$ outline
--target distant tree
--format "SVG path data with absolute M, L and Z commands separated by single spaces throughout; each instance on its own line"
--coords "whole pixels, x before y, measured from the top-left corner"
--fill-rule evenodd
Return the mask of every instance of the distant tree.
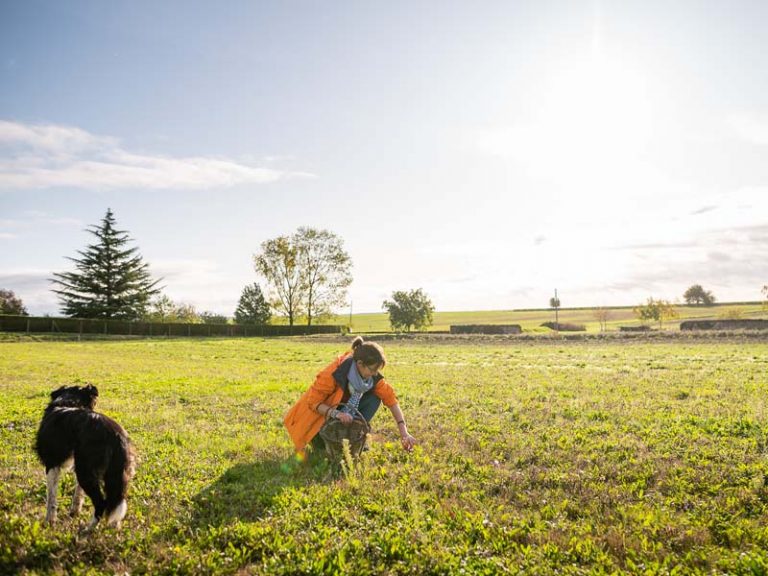
M 0 289 L 0 314 L 13 315 L 28 315 L 26 308 L 25 308 L 21 299 L 15 295 L 14 291 L 8 290 Z
M 420 289 L 406 291 L 396 291 L 392 293 L 392 300 L 384 300 L 382 307 L 389 313 L 391 327 L 395 330 L 403 330 L 410 333 L 411 326 L 419 330 L 432 324 L 432 315 L 434 311 L 434 305 L 426 294 Z
M 550 308 L 554 309 L 555 313 L 555 325 L 559 325 L 558 312 L 561 305 L 560 300 L 557 295 L 557 291 L 555 289 L 555 297 L 550 298 L 549 302 Z
M 727 320 L 735 320 L 742 319 L 744 315 L 742 309 L 734 307 L 730 307 L 723 310 L 718 314 L 718 318 L 721 318 Z
M 198 324 L 203 322 L 203 321 L 195 306 L 190 303 L 181 302 L 176 304 L 175 314 L 178 322 L 183 323 Z
M 313 319 L 330 315 L 335 307 L 342 306 L 346 303 L 347 290 L 352 282 L 351 269 L 352 265 L 350 257 L 344 249 L 342 239 L 330 231 L 300 227 L 292 237 L 292 241 L 297 250 L 305 299 L 303 308 L 307 319 L 307 325 L 311 325 Z
M 645 303 L 634 308 L 634 312 L 643 323 L 647 321 L 655 321 L 659 322 L 659 328 L 663 328 L 663 322 L 669 319 L 677 318 L 679 315 L 674 305 L 666 300 L 659 299 L 657 300 L 651 297 Z
M 155 298 L 150 301 L 142 317 L 143 321 L 154 322 L 177 322 L 176 309 L 176 305 L 171 298 L 164 294 L 158 294 Z
M 228 316 L 220 314 L 210 311 L 204 311 L 198 315 L 203 324 L 228 324 Z
M 238 324 L 255 324 L 259 325 L 269 323 L 271 316 L 270 306 L 266 300 L 258 283 L 254 283 L 244 288 L 240 297 L 237 308 L 234 314 L 235 320 Z
M 768 310 L 768 285 L 764 285 L 761 291 L 765 298 L 765 300 L 763 303 L 763 308 L 764 310 Z
M 271 306 L 286 315 L 291 326 L 293 325 L 298 316 L 302 314 L 306 295 L 306 291 L 299 250 L 290 237 L 286 236 L 281 236 L 261 243 L 261 252 L 254 256 L 254 264 L 256 271 L 264 277 L 271 288 Z
M 182 302 L 176 302 L 166 295 L 162 294 L 151 300 L 145 311 L 141 319 L 149 322 L 175 323 L 191 323 L 195 324 L 204 322 L 203 316 L 198 313 L 194 305 Z
M 598 307 L 593 310 L 593 317 L 599 322 L 601 331 L 607 331 L 607 322 L 612 316 L 611 310 L 605 307 Z
M 58 288 L 53 290 L 59 297 L 63 313 L 72 317 L 118 319 L 131 320 L 140 318 L 144 313 L 151 297 L 161 290 L 156 286 L 160 280 L 152 280 L 148 266 L 139 254 L 137 247 L 127 248 L 130 239 L 126 231 L 115 229 L 116 223 L 112 212 L 109 208 L 99 226 L 91 226 L 87 231 L 95 236 L 97 241 L 78 253 L 81 258 L 67 258 L 75 264 L 76 272 L 54 273 L 51 280 Z
M 700 285 L 696 284 L 689 287 L 685 292 L 683 296 L 686 303 L 690 305 L 701 305 L 708 306 L 713 305 L 716 299 L 711 291 L 707 291 Z

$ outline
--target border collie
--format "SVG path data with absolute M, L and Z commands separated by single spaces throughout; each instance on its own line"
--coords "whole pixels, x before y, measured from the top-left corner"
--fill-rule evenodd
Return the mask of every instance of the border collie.
M 77 480 L 71 508 L 72 516 L 81 511 L 84 491 L 94 505 L 94 517 L 84 531 L 91 531 L 102 517 L 106 515 L 108 525 L 113 524 L 118 528 L 127 511 L 126 494 L 129 482 L 133 475 L 135 458 L 133 449 L 126 432 L 117 422 L 102 414 L 93 411 L 99 393 L 94 385 L 81 386 L 62 386 L 50 394 L 51 401 L 46 408 L 36 438 L 35 449 L 46 470 L 47 482 L 47 501 L 46 522 L 53 524 L 56 519 L 58 481 L 62 471 L 71 470 L 73 463 Z

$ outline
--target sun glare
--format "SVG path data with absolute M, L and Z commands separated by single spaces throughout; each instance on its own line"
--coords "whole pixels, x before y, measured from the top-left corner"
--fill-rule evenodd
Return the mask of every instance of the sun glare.
M 582 68 L 569 71 L 554 79 L 541 109 L 539 126 L 543 142 L 547 145 L 550 161 L 575 173 L 585 170 L 593 171 L 599 165 L 605 169 L 639 159 L 648 143 L 652 127 L 652 112 L 646 84 L 640 76 L 611 65 L 603 61 L 596 61 Z

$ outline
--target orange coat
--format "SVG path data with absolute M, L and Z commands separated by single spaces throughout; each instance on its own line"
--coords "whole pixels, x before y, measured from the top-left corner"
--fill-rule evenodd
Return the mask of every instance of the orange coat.
M 284 423 L 297 451 L 302 452 L 307 445 L 319 431 L 325 420 L 325 416 L 320 414 L 316 410 L 317 406 L 322 403 L 333 407 L 340 403 L 345 394 L 346 374 L 334 374 L 342 363 L 352 356 L 349 352 L 338 357 L 318 374 L 313 384 L 299 399 L 288 412 L 284 419 Z M 374 385 L 372 393 L 379 397 L 385 406 L 390 407 L 397 403 L 397 399 L 394 389 L 381 377 Z M 341 383 L 337 378 L 344 380 Z

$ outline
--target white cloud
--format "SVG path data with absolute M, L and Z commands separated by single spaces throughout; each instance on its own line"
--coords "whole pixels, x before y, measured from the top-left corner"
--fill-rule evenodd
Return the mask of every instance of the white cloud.
M 254 166 L 226 158 L 198 157 L 171 157 L 133 153 L 122 148 L 116 138 L 98 136 L 75 127 L 48 125 L 33 125 L 4 121 L 0 121 L 0 147 L 4 157 L 0 162 L 0 189 L 35 189 L 55 187 L 73 187 L 99 190 L 129 188 L 156 189 L 200 189 L 227 187 L 242 184 L 262 184 L 288 177 L 310 175 Z

